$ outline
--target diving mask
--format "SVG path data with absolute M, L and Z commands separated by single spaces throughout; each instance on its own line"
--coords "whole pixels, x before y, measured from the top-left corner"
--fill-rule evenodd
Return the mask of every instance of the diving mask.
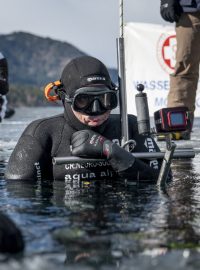
M 70 96 L 65 95 L 65 98 L 66 102 L 71 103 L 73 110 L 84 113 L 88 115 L 100 115 L 104 113 L 109 110 L 116 108 L 118 103 L 116 90 L 112 90 L 106 87 L 82 87 L 77 90 L 73 98 L 68 97 Z

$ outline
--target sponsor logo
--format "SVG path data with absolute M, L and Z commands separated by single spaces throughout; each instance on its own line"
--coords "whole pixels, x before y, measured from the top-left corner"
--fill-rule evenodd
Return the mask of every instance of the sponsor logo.
M 108 169 L 107 170 L 99 172 L 87 172 L 72 174 L 66 174 L 65 177 L 65 182 L 69 180 L 79 180 L 77 181 L 83 180 L 81 181 L 86 180 L 88 181 L 101 178 L 112 177 L 113 175 L 113 171 L 112 171 Z
M 109 166 L 109 162 L 107 161 L 101 161 L 99 162 L 94 162 L 78 163 L 69 163 L 65 165 L 65 169 L 67 170 L 71 170 L 86 169 L 96 168 L 100 167 L 104 167 Z
M 160 97 L 155 97 L 154 102 L 154 108 L 157 107 L 155 108 L 159 107 L 157 108 L 167 107 L 167 97 L 162 97 L 158 98 Z
M 40 180 L 41 180 L 42 176 L 41 178 L 41 169 L 40 164 L 41 163 L 37 162 L 35 163 L 34 164 L 36 169 L 37 179 Z
M 97 81 L 106 81 L 106 78 L 101 76 L 95 76 L 91 77 L 88 77 L 87 80 L 88 82 Z
M 159 90 L 163 91 L 164 90 L 168 91 L 169 89 L 169 80 L 139 80 L 137 81 L 133 81 L 134 88 L 138 89 L 137 88 L 138 83 L 139 84 L 143 84 L 146 90 Z
M 162 33 L 160 37 L 157 44 L 157 55 L 158 61 L 160 65 L 165 72 L 169 74 L 173 72 L 175 67 L 176 61 L 175 59 L 177 46 L 176 35 L 171 33 Z
M 94 146 L 96 147 L 100 141 L 101 144 L 102 143 L 103 143 L 104 140 L 102 136 L 95 135 L 94 134 L 91 138 L 89 143 Z
M 152 138 L 147 138 L 145 141 L 144 145 L 146 146 L 149 152 L 156 152 L 156 151 L 153 140 Z M 152 160 L 149 162 L 149 166 L 155 168 L 153 169 L 158 169 L 158 160 Z
M 154 142 L 153 142 L 152 138 L 148 138 L 144 141 L 146 142 L 144 143 L 149 152 L 155 152 Z

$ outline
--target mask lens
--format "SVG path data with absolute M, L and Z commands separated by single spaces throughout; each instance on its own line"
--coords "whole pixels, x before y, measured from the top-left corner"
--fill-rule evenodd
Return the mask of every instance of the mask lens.
M 104 93 L 106 94 L 99 95 L 98 98 L 101 103 L 101 104 L 104 108 L 108 110 L 111 109 L 115 108 L 117 105 L 117 99 L 116 94 L 112 93 Z
M 79 109 L 83 109 L 89 106 L 91 101 L 91 97 L 85 94 L 80 94 L 78 95 L 77 95 L 74 101 L 74 103 L 75 107 Z

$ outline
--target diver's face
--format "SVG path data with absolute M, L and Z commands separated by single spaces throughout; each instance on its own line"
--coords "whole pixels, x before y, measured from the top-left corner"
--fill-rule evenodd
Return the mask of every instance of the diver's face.
M 107 120 L 109 116 L 111 111 L 109 110 L 104 113 L 100 115 L 92 116 L 84 114 L 80 112 L 78 112 L 72 109 L 72 110 L 74 114 L 80 122 L 84 124 L 92 127 L 96 127 L 101 125 Z

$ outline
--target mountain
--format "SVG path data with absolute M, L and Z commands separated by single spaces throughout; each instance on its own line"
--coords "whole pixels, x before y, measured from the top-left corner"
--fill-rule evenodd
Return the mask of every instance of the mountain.
M 64 67 L 72 58 L 80 56 L 87 55 L 86 54 L 69 43 L 56 40 L 46 37 L 46 38 L 37 36 L 29 33 L 21 32 L 12 32 L 14 33 L 4 35 L 0 34 L 0 50 L 6 57 L 8 61 L 9 69 L 9 80 L 11 84 L 18 85 L 28 85 L 32 86 L 41 87 L 52 81 L 58 80 Z M 117 71 L 114 69 L 110 70 L 111 75 L 116 82 L 117 76 Z
M 0 52 L 2 52 L 7 59 L 9 68 L 9 79 L 10 89 L 7 96 L 10 105 L 15 107 L 20 106 L 46 106 L 51 104 L 44 99 L 44 86 L 53 81 L 58 80 L 65 65 L 73 58 L 86 55 L 86 54 L 71 44 L 46 37 L 46 38 L 24 32 L 14 32 L 10 34 L 0 34 Z M 117 69 L 109 69 L 110 75 L 115 84 L 117 81 Z

